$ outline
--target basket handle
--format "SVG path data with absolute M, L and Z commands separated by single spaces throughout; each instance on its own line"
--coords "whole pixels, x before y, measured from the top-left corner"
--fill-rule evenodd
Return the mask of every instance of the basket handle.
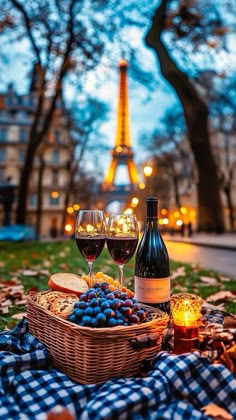
M 157 345 L 157 341 L 160 336 L 158 334 L 152 333 L 154 334 L 149 334 L 145 336 L 139 336 L 135 338 L 130 339 L 129 342 L 131 346 L 134 350 L 139 350 L 145 348 L 149 348 L 156 347 Z

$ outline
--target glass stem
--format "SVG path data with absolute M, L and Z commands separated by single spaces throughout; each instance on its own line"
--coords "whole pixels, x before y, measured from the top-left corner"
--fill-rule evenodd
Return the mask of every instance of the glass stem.
M 92 280 L 91 276 L 92 278 L 92 273 L 93 261 L 88 261 L 89 270 L 89 274 L 90 280 L 89 279 L 90 287 L 89 285 L 90 289 L 92 286 L 91 282 L 92 284 Z
M 123 270 L 124 266 L 122 265 L 117 266 L 119 267 L 119 280 L 121 291 L 124 285 Z

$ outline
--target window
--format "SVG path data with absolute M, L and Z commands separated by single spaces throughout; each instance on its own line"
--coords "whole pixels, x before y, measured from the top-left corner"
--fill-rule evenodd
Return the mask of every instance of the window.
M 55 197 L 54 198 L 51 194 L 50 197 L 50 205 L 53 206 L 57 206 L 59 203 L 59 196 Z
M 6 161 L 6 149 L 0 149 L 0 163 L 5 163 Z
M 58 144 L 60 143 L 61 135 L 60 131 L 59 130 L 55 130 L 54 133 L 54 135 L 55 143 Z
M 35 194 L 30 194 L 29 197 L 29 205 L 33 207 L 36 207 L 37 205 L 37 195 Z
M 20 163 L 24 163 L 25 157 L 25 151 L 22 149 L 19 150 L 18 160 Z
M 7 140 L 7 128 L 1 128 L 0 131 L 0 141 L 2 142 L 6 142 Z
M 59 161 L 59 151 L 58 150 L 54 150 L 52 156 L 52 162 L 54 163 L 58 163 Z
M 19 139 L 21 143 L 24 143 L 26 140 L 26 133 L 25 129 L 21 128 L 20 127 Z
M 52 184 L 54 185 L 58 185 L 59 181 L 59 174 L 58 170 L 53 170 L 52 175 Z
M 2 169 L 0 169 L 0 184 L 3 184 L 5 180 L 4 174 L 4 170 Z

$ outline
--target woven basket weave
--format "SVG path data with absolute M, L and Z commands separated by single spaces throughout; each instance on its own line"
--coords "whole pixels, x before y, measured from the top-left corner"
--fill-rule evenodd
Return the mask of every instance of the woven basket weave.
M 129 326 L 120 326 L 109 328 L 95 328 L 83 327 L 62 319 L 43 308 L 35 302 L 36 293 L 28 293 L 27 314 L 30 332 L 45 345 L 52 358 L 52 364 L 67 375 L 73 380 L 84 384 L 101 383 L 113 378 L 135 376 L 140 372 L 142 363 L 146 360 L 152 360 L 160 349 L 164 332 L 165 332 L 169 317 L 158 309 L 152 308 L 147 309 L 152 312 L 153 320 L 142 324 Z

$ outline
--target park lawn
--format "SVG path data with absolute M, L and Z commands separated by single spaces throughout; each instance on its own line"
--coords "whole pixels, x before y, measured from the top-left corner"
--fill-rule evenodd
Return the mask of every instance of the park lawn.
M 70 238 L 69 240 L 53 242 L 0 242 L 0 296 L 1 298 L 3 288 L 10 282 L 15 281 L 22 285 L 26 294 L 31 289 L 44 290 L 48 289 L 47 282 L 51 273 L 62 272 L 70 272 L 78 274 L 87 274 L 88 270 L 87 264 L 81 256 L 74 241 Z M 204 299 L 215 294 L 220 291 L 232 292 L 232 299 L 228 297 L 226 300 L 223 295 L 218 301 L 213 297 L 211 303 L 217 306 L 220 302 L 222 308 L 226 311 L 236 315 L 236 304 L 235 300 L 236 290 L 235 281 L 219 274 L 208 270 L 204 270 L 193 263 L 192 265 L 171 261 L 171 272 L 172 276 L 171 289 L 172 293 L 187 291 L 199 295 Z M 0 330 L 7 328 L 12 328 L 19 320 L 11 317 L 19 313 L 25 312 L 26 308 L 25 304 L 15 304 L 14 297 L 9 294 L 9 306 L 4 311 L 2 305 L 2 299 L 0 305 Z M 116 265 L 112 260 L 106 248 L 95 262 L 93 272 L 101 271 L 115 278 L 118 278 L 118 269 Z M 134 266 L 134 256 L 124 269 L 125 283 L 127 287 L 133 289 Z

